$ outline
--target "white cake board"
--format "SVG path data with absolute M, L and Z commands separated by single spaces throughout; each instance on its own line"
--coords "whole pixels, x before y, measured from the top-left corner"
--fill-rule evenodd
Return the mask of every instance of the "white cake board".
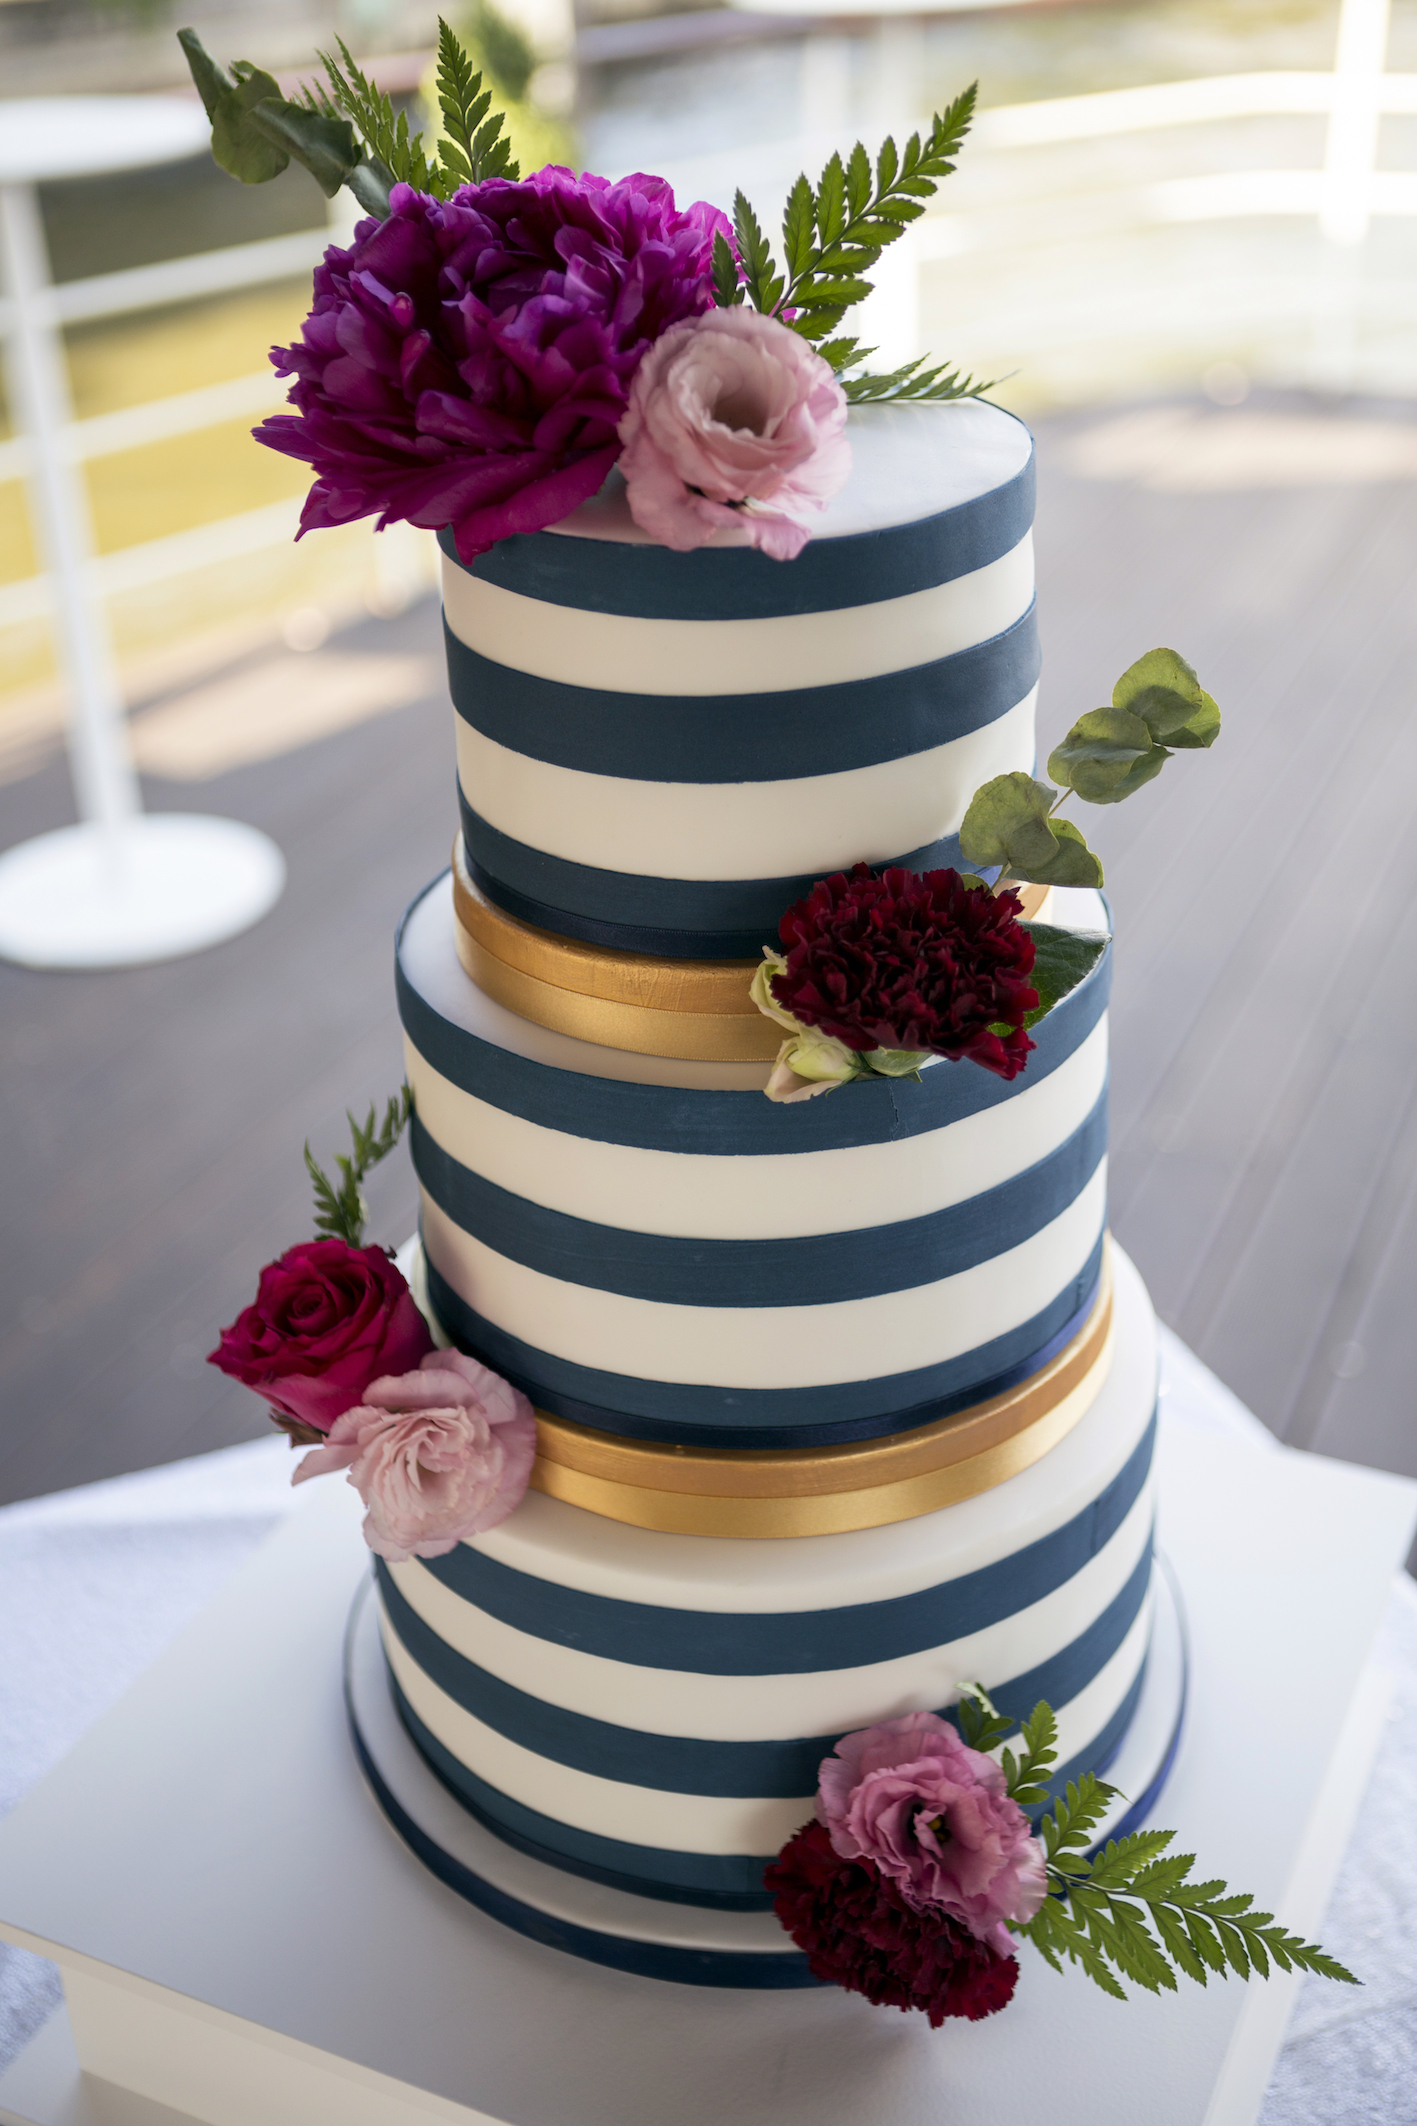
M 62 1964 L 69 2004 L 0 2080 L 0 2120 L 11 2126 L 260 2126 L 723 2126 L 943 2126 L 956 2118 L 1019 2126 L 1043 2110 L 1063 2126 L 1238 2126 L 1253 2120 L 1281 2037 L 1293 1986 L 1220 1984 L 1116 2005 L 1078 1977 L 1056 1978 L 1025 1946 L 1016 2001 L 999 2017 L 940 2030 L 833 1990 L 749 1994 L 666 1984 L 576 1961 L 500 1927 L 436 1882 L 393 1835 L 360 1779 L 346 1734 L 340 1687 L 340 1637 L 364 1560 L 349 1489 L 332 1482 L 319 1504 L 286 1525 L 202 1617 L 0 1826 L 0 1935 Z M 1184 1585 L 1191 1631 L 1191 1716 L 1160 1813 L 1210 1872 L 1227 1876 L 1301 1932 L 1316 1931 L 1382 1723 L 1383 1698 L 1365 1666 L 1392 1575 L 1410 1540 L 1417 1486 L 1372 1472 L 1163 1426 L 1161 1539 Z

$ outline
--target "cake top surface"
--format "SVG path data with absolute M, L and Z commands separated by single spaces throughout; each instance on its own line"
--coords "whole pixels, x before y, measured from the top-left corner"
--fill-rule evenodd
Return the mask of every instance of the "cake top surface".
M 1025 472 L 1032 454 L 1032 437 L 1022 421 L 980 399 L 942 404 L 903 403 L 853 408 L 848 421 L 854 461 L 848 481 L 812 524 L 813 542 L 878 531 L 921 521 L 994 491 Z M 558 534 L 643 545 L 656 543 L 631 517 L 623 478 L 616 472 L 597 495 L 550 529 Z M 740 535 L 724 531 L 707 542 L 711 547 L 745 544 Z

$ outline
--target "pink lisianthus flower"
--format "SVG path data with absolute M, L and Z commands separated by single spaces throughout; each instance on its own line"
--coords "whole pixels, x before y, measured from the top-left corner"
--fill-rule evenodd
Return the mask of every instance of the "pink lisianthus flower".
M 779 559 L 794 559 L 810 536 L 806 519 L 840 490 L 850 471 L 846 397 L 829 366 L 801 336 L 774 318 L 742 307 L 714 310 L 668 329 L 640 363 L 618 433 L 626 448 L 620 461 L 632 514 L 641 528 L 676 551 L 692 551 L 723 530 Z
M 1006 1921 L 1025 1923 L 1036 1915 L 1048 1890 L 1044 1857 L 1026 1814 L 1007 1794 L 1004 1772 L 994 1760 L 967 1747 L 948 1721 L 922 1711 L 848 1735 L 820 1766 L 817 1815 L 841 1858 L 868 1862 L 893 1881 L 913 1910 L 944 1912 L 1003 1957 L 1012 1953 Z
M 431 1351 L 416 1372 L 379 1379 L 366 1389 L 364 1403 L 346 1411 L 333 1425 L 326 1444 L 304 1457 L 293 1475 L 293 1483 L 343 1468 L 368 1509 L 363 1529 L 370 1548 L 391 1563 L 445 1554 L 466 1538 L 496 1526 L 517 1507 L 526 1490 L 536 1450 L 535 1417 L 529 1400 L 504 1379 L 456 1350 Z

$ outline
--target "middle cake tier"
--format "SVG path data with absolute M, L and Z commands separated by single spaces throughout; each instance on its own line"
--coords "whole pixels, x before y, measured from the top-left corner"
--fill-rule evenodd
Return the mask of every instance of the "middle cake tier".
M 838 1445 L 923 1428 L 1038 1375 L 1085 1330 L 1099 1291 L 1106 1206 L 1106 1011 L 1111 953 L 1038 1025 L 1025 1072 L 1009 1083 L 970 1063 L 934 1063 L 915 1081 L 864 1079 L 802 1104 L 776 1105 L 762 1096 L 769 1064 L 688 1062 L 594 1045 L 520 1019 L 477 989 L 458 959 L 451 878 L 445 874 L 412 907 L 400 934 L 398 968 L 430 1300 L 454 1341 L 521 1386 L 541 1410 L 603 1433 L 688 1447 L 778 1450 Z M 1100 895 L 1056 892 L 1050 919 L 1083 931 L 1107 927 Z

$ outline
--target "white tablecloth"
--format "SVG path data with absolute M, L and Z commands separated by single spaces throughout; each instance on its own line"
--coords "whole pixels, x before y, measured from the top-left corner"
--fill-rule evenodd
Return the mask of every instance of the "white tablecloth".
M 0 1814 L 11 1807 L 164 1648 L 278 1520 L 310 1494 L 290 1491 L 291 1452 L 283 1438 L 273 1438 L 0 1510 Z M 1417 2126 L 1417 1586 L 1402 1577 L 1383 1625 L 1379 1652 L 1395 1684 L 1391 1718 L 1321 1935 L 1326 1947 L 1365 1980 L 1361 1993 L 1306 1980 L 1263 2110 L 1261 2126 Z M 1175 1338 L 1164 1336 L 1162 1392 L 1172 1421 L 1268 1439 L 1256 1420 Z M 0 2069 L 11 2059 L 58 2003 L 61 1985 L 53 1965 L 0 1944 Z

